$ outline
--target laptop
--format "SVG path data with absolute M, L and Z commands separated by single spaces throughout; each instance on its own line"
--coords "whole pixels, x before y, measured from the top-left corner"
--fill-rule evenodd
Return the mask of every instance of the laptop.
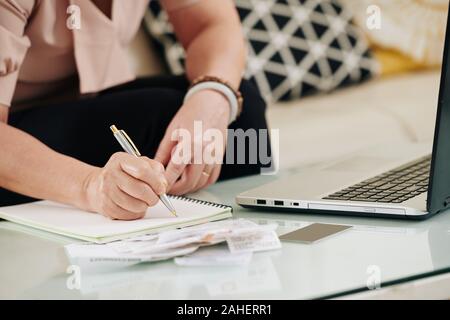
M 389 149 L 388 146 L 380 146 L 381 149 L 370 149 L 349 156 L 329 165 L 312 167 L 287 178 L 278 180 L 238 195 L 235 200 L 243 207 L 262 209 L 267 208 L 306 213 L 353 215 L 368 217 L 386 217 L 412 219 L 426 219 L 450 207 L 450 47 L 450 23 L 448 22 L 441 77 L 435 132 L 432 151 L 430 145 L 413 144 Z M 366 170 L 359 169 L 366 166 Z

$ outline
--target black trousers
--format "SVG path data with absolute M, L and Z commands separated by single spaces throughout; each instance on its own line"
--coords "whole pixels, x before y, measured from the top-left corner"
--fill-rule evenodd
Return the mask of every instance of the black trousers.
M 86 98 L 67 103 L 40 106 L 27 110 L 16 112 L 10 115 L 9 124 L 30 134 L 54 150 L 95 166 L 104 166 L 112 154 L 122 150 L 110 131 L 110 125 L 115 124 L 120 128 L 124 128 L 136 144 L 143 155 L 153 158 L 171 120 L 181 106 L 189 85 L 185 76 L 165 76 L 139 79 L 135 81 L 107 90 L 92 98 Z M 240 89 L 244 97 L 244 104 L 243 111 L 239 118 L 230 125 L 230 129 L 241 129 L 245 131 L 249 129 L 267 129 L 265 114 L 265 104 L 255 88 L 248 81 L 243 81 Z M 234 164 L 224 163 L 219 180 L 223 180 L 247 175 L 258 174 L 263 165 L 258 159 L 258 163 Z M 0 188 L 0 206 L 10 205 L 28 202 L 36 200 Z M 270 155 L 270 144 L 267 140 L 268 147 Z

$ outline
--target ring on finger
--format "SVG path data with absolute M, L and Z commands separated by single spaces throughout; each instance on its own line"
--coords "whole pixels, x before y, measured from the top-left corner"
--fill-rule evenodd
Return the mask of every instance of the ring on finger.
M 204 171 L 203 170 L 202 174 L 204 177 L 209 178 L 210 176 L 210 174 Z
M 205 166 L 205 170 L 202 173 L 203 176 L 207 178 L 208 178 L 212 175 L 211 174 L 213 167 L 209 166 L 207 166 L 206 168 Z

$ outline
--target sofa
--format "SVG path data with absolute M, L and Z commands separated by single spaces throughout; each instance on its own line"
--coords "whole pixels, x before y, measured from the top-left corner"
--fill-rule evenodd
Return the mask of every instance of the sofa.
M 338 90 L 329 94 L 319 95 L 288 102 L 276 103 L 268 106 L 267 115 L 270 128 L 279 130 L 279 142 L 274 149 L 279 151 L 280 169 L 284 170 L 311 165 L 318 162 L 329 161 L 363 148 L 383 144 L 430 142 L 433 138 L 440 79 L 440 70 L 435 69 L 426 71 L 405 73 L 398 75 L 378 78 L 362 84 Z M 129 50 L 130 62 L 138 76 L 143 76 L 166 73 L 164 65 L 144 30 L 140 29 Z

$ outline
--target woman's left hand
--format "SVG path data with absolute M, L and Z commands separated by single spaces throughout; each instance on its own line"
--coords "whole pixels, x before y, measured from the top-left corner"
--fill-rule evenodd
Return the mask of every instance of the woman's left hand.
M 228 100 L 220 93 L 210 90 L 202 90 L 191 96 L 180 109 L 171 122 L 158 149 L 155 159 L 166 166 L 166 177 L 169 184 L 168 190 L 170 194 L 181 195 L 194 192 L 204 188 L 216 182 L 220 174 L 221 166 L 227 140 L 227 129 L 229 121 L 230 109 Z M 210 154 L 212 143 L 216 143 L 215 150 L 221 154 L 213 154 L 214 158 L 220 161 L 205 161 L 204 154 Z M 221 141 L 208 141 L 208 129 L 215 129 L 219 133 Z M 190 147 L 190 156 L 182 161 L 178 155 L 187 156 L 179 151 L 185 150 Z M 189 133 L 189 140 L 183 135 Z

